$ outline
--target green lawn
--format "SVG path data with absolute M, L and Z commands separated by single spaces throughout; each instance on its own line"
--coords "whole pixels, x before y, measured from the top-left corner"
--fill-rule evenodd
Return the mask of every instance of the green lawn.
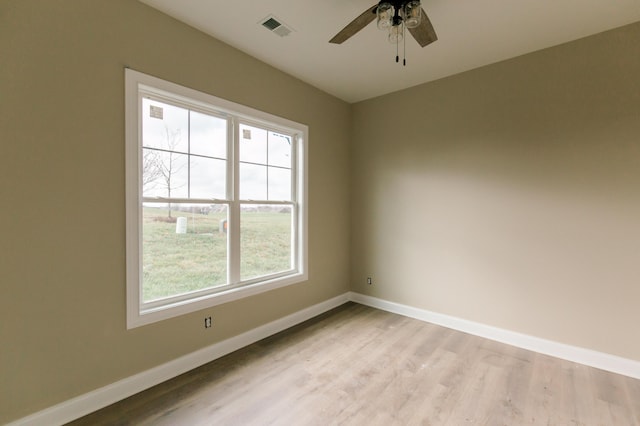
M 226 212 L 195 213 L 172 210 L 173 221 L 178 217 L 186 217 L 188 225 L 186 234 L 176 234 L 176 223 L 167 219 L 167 208 L 144 207 L 143 212 L 143 298 L 145 302 L 160 298 L 226 284 L 227 276 L 227 234 L 219 231 L 220 220 L 226 219 Z M 241 279 L 247 279 L 290 269 L 291 241 L 291 214 L 275 212 L 248 212 L 242 211 L 241 216 Z

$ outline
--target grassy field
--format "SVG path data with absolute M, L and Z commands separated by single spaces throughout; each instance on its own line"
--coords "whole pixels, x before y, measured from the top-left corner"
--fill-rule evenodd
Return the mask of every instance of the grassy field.
M 169 221 L 166 207 L 162 208 L 144 207 L 143 212 L 143 300 L 146 302 L 160 298 L 226 284 L 227 276 L 227 234 L 219 230 L 220 221 L 227 218 L 226 212 L 196 213 L 172 210 L 171 215 L 173 219 Z M 275 212 L 242 211 L 241 216 L 241 279 L 247 279 L 290 269 L 291 237 L 291 214 Z M 187 217 L 187 233 L 177 234 L 175 221 L 177 217 Z

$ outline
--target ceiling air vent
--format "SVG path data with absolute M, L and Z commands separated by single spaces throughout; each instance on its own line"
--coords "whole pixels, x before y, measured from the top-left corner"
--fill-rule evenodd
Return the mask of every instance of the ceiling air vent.
M 271 15 L 261 21 L 260 24 L 266 28 L 270 31 L 282 37 L 289 35 L 292 31 L 292 29 L 278 19 Z

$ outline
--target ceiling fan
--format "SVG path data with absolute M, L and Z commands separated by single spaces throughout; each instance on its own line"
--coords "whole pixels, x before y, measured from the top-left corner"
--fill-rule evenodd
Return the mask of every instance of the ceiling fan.
M 342 44 L 377 18 L 377 25 L 379 29 L 389 31 L 389 41 L 396 44 L 404 38 L 404 29 L 408 29 L 411 34 L 421 47 L 425 46 L 437 40 L 437 36 L 431 23 L 419 0 L 382 0 L 377 4 L 368 8 L 333 37 L 329 42 L 336 44 Z

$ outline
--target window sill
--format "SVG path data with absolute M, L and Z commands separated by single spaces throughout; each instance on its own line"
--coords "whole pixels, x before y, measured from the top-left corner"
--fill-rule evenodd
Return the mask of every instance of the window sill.
M 127 321 L 127 329 L 131 329 L 200 310 L 227 303 L 283 287 L 303 282 L 307 280 L 307 274 L 301 272 L 289 275 L 238 287 L 231 288 L 214 293 L 210 293 L 202 296 L 147 309 L 136 309 L 135 312 L 128 312 Z

